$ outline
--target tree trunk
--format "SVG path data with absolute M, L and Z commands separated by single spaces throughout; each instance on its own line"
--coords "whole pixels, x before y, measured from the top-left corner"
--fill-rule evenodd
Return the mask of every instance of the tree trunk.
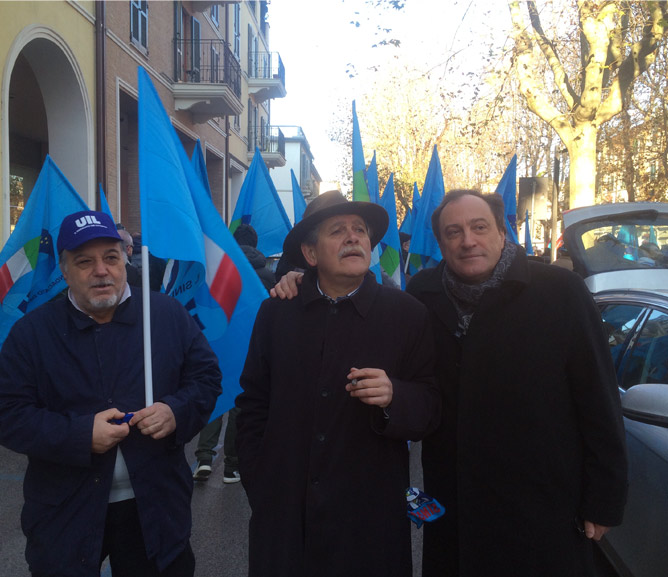
M 622 129 L 621 134 L 623 146 L 624 176 L 625 187 L 627 192 L 627 197 L 629 202 L 636 202 L 635 185 L 634 154 L 633 149 L 633 144 L 631 136 L 632 125 L 631 124 L 631 119 L 628 112 L 628 102 L 626 102 L 621 113 Z
M 569 191 L 569 209 L 595 204 L 596 176 L 596 157 L 597 127 L 593 124 L 579 126 L 578 136 L 566 144 L 568 149 L 570 161 Z

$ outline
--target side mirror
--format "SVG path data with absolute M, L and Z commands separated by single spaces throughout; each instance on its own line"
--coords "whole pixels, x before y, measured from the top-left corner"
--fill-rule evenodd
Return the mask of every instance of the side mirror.
M 622 408 L 624 416 L 632 420 L 652 425 L 668 428 L 668 384 L 639 384 L 628 389 L 621 399 Z

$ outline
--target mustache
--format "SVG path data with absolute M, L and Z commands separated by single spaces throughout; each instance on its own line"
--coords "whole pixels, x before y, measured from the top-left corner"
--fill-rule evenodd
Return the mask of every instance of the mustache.
M 348 255 L 353 254 L 366 258 L 367 256 L 366 250 L 362 246 L 356 245 L 351 246 L 345 246 L 338 254 L 338 258 L 342 258 Z

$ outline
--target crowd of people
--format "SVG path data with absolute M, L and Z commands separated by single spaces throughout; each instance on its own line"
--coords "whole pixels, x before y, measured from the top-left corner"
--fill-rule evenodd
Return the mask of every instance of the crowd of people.
M 450 190 L 432 215 L 432 227 L 444 258 L 438 266 L 415 273 L 404 292 L 378 283 L 370 269 L 371 252 L 388 229 L 388 214 L 377 204 L 349 201 L 337 190 L 315 198 L 285 239 L 280 279 L 271 278 L 264 263 L 256 268 L 272 292 L 258 312 L 240 384 L 242 388 L 223 445 L 226 482 L 242 481 L 250 506 L 248 577 L 412 576 L 410 525 L 405 493 L 409 486 L 408 441 L 422 441 L 423 491 L 445 506 L 445 514 L 424 526 L 422 577 L 583 577 L 593 575 L 592 543 L 622 521 L 627 489 L 626 450 L 615 372 L 598 312 L 581 277 L 567 269 L 528 259 L 522 248 L 506 240 L 502 197 L 471 190 Z M 150 292 L 155 404 L 144 406 L 143 358 L 126 353 L 141 350 L 142 287 L 130 282 L 134 239 L 103 213 L 88 211 L 65 218 L 56 244 L 68 294 L 25 315 L 13 327 L 0 352 L 0 444 L 28 456 L 22 522 L 27 539 L 26 558 L 33 576 L 94 576 L 108 556 L 114 577 L 132 575 L 189 577 L 196 572 L 190 541 L 192 485 L 210 474 L 221 422 L 207 423 L 221 389 L 221 376 L 216 358 L 196 323 L 177 301 L 156 291 Z M 186 461 L 184 445 L 200 433 L 194 473 Z M 255 257 L 251 230 L 249 240 L 236 239 Z

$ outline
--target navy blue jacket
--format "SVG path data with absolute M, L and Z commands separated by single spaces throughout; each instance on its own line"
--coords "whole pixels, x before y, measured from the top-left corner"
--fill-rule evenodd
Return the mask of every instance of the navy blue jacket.
M 141 290 L 132 286 L 132 296 L 117 308 L 111 323 L 99 324 L 76 308 L 65 298 L 50 302 L 23 317 L 13 327 L 0 352 L 0 443 L 12 450 L 28 455 L 29 462 L 24 482 L 23 530 L 27 538 L 26 556 L 31 570 L 40 574 L 79 577 L 98 575 L 105 518 L 117 449 L 92 455 L 91 448 L 94 414 L 113 407 L 127 413 L 145 407 Z M 192 475 L 184 454 L 184 446 L 206 423 L 222 387 L 217 358 L 199 328 L 181 304 L 167 295 L 151 292 L 151 316 L 154 401 L 168 404 L 176 417 L 176 431 L 163 440 L 155 440 L 133 428 L 120 445 L 130 474 L 149 558 L 155 558 L 160 570 L 170 563 L 184 548 L 190 536 Z

